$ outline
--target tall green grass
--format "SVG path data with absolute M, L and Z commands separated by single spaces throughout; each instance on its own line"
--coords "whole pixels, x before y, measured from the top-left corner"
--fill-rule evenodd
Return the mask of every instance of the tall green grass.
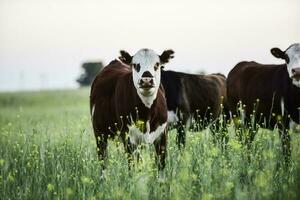
M 97 159 L 95 141 L 91 127 L 88 102 L 89 93 L 88 88 L 74 91 L 57 91 L 22 93 L 0 93 L 0 199 L 163 199 L 300 199 L 300 135 L 291 132 L 292 148 L 292 162 L 287 169 L 283 164 L 280 143 L 277 130 L 272 131 L 261 129 L 257 134 L 249 156 L 248 150 L 235 137 L 233 128 L 229 126 L 228 133 L 230 139 L 226 150 L 223 150 L 213 143 L 213 139 L 209 129 L 199 132 L 188 132 L 186 148 L 180 152 L 175 144 L 176 130 L 169 131 L 168 154 L 166 167 L 162 175 L 158 172 L 155 163 L 154 148 L 151 146 L 141 149 L 141 161 L 129 172 L 127 162 L 122 143 L 118 140 L 110 141 L 108 151 L 109 155 L 105 178 L 101 178 L 100 165 Z M 251 161 L 247 160 L 250 155 Z

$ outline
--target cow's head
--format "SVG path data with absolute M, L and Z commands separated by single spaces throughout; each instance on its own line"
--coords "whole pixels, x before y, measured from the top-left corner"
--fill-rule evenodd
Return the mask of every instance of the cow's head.
M 160 56 L 151 49 L 141 49 L 133 56 L 126 52 L 127 51 L 120 50 L 121 55 L 119 58 L 122 62 L 131 66 L 132 68 L 132 72 L 133 82 L 139 96 L 144 104 L 149 108 L 150 108 L 153 102 L 156 98 L 157 92 L 159 88 L 160 84 L 161 76 L 161 66 L 166 63 L 168 63 L 171 58 L 173 58 L 174 50 L 168 50 L 164 51 Z
M 292 80 L 292 82 L 295 86 L 300 87 L 300 43 L 297 43 L 292 45 L 284 51 L 283 51 L 278 48 L 273 48 L 272 47 L 271 52 L 275 57 L 279 58 L 284 59 L 287 65 L 287 69 L 290 77 Z

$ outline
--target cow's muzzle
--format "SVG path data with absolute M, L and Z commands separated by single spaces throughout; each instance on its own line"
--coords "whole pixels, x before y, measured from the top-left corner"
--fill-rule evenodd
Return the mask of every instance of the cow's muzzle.
M 139 83 L 140 88 L 145 89 L 150 89 L 154 87 L 154 82 L 153 78 L 148 77 L 145 77 L 141 78 L 141 79 Z

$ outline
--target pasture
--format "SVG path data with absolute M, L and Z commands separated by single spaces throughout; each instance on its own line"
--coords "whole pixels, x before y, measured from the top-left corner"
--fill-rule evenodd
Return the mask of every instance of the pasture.
M 8 93 L 0 93 L 0 199 L 144 199 L 201 199 L 205 200 L 216 199 L 300 199 L 300 135 L 291 131 L 292 156 L 290 165 L 287 169 L 282 162 L 281 146 L 277 130 L 271 131 L 260 128 L 250 153 L 236 138 L 231 124 L 229 126 L 228 133 L 230 138 L 227 149 L 224 151 L 212 142 L 213 138 L 208 129 L 201 132 L 187 132 L 186 148 L 180 152 L 176 145 L 176 130 L 169 130 L 168 153 L 166 167 L 163 174 L 159 174 L 155 165 L 154 152 L 153 146 L 140 149 L 141 155 L 141 160 L 132 170 L 128 172 L 127 161 L 122 143 L 118 140 L 110 141 L 108 149 L 108 163 L 104 178 L 100 178 L 100 165 L 97 158 L 95 141 L 91 126 L 89 111 L 89 89 L 79 89 L 81 90 Z

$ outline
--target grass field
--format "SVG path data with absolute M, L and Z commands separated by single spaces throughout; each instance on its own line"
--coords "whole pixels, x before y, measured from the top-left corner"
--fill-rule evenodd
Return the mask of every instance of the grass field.
M 154 163 L 154 148 L 151 146 L 141 150 L 142 160 L 134 169 L 128 172 L 127 160 L 124 154 L 123 145 L 117 140 L 109 142 L 109 156 L 105 179 L 100 179 L 100 167 L 96 154 L 96 147 L 90 120 L 88 103 L 89 89 L 70 91 L 54 91 L 19 93 L 0 93 L 0 199 L 143 199 L 201 199 L 205 200 L 214 199 L 300 199 L 300 134 L 291 133 L 292 143 L 292 161 L 289 168 L 285 168 L 282 161 L 281 148 L 277 131 L 260 130 L 256 138 L 250 156 L 252 162 L 248 161 L 248 154 L 245 147 L 240 144 L 235 138 L 233 128 L 228 129 L 230 138 L 227 150 L 223 151 L 217 146 L 212 143 L 212 137 L 209 130 L 188 133 L 186 149 L 180 152 L 175 143 L 176 130 L 169 131 L 168 155 L 166 167 L 163 176 L 157 176 L 158 173 Z

